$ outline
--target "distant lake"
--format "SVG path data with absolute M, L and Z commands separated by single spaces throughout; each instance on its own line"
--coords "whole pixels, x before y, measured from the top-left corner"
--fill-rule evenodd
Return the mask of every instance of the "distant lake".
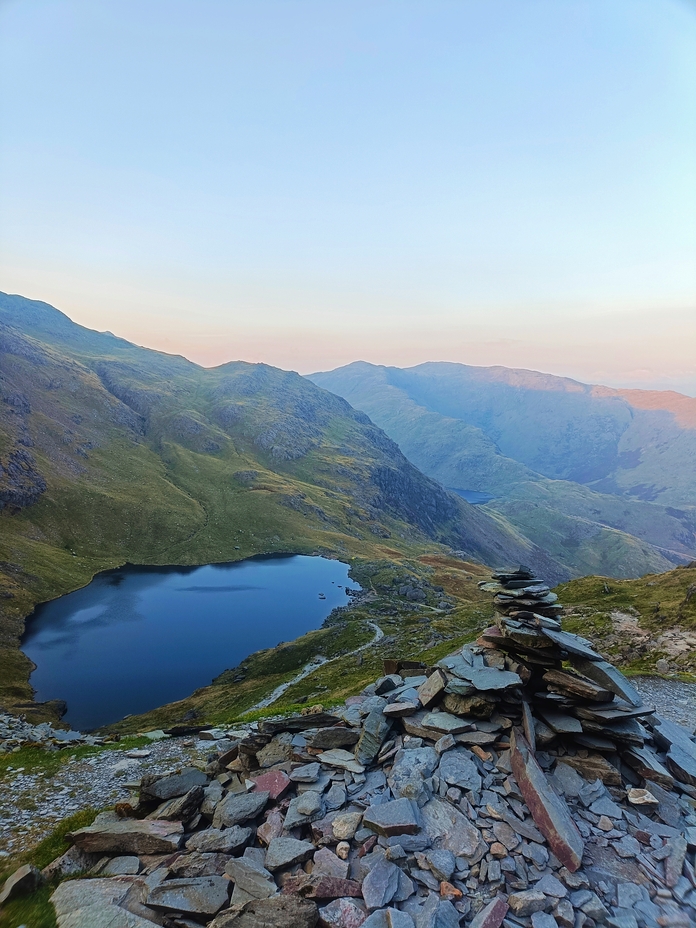
M 481 505 L 486 503 L 493 499 L 493 495 L 484 492 L 455 488 L 449 488 L 451 492 L 455 493 L 470 503 L 476 505 Z
M 30 679 L 38 701 L 63 698 L 69 706 L 65 721 L 77 729 L 87 730 L 120 720 L 125 714 L 137 714 L 186 697 L 224 671 L 235 666 L 252 652 L 288 641 L 319 627 L 333 609 L 350 601 L 346 589 L 360 589 L 348 577 L 348 566 L 333 559 L 293 556 L 254 558 L 234 563 L 188 568 L 124 567 L 97 575 L 88 586 L 38 607 L 28 621 L 21 649 L 37 666 Z

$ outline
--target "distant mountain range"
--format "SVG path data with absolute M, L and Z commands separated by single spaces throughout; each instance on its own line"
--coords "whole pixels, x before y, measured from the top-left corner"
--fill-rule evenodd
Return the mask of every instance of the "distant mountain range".
M 235 560 L 259 553 L 324 551 L 344 557 L 390 558 L 455 548 L 487 564 L 530 562 L 547 578 L 560 581 L 569 573 L 494 513 L 470 505 L 416 468 L 383 431 L 345 401 L 302 377 L 266 365 L 235 362 L 206 370 L 184 359 L 135 346 L 125 340 L 81 327 L 50 305 L 0 293 L 0 666 L 0 705 L 17 705 L 30 698 L 30 663 L 18 649 L 25 617 L 35 604 L 86 584 L 97 571 L 128 562 L 140 564 L 196 564 Z
M 592 574 L 627 578 L 664 570 L 696 558 L 696 399 L 667 391 L 619 390 L 526 370 L 432 362 L 406 369 L 357 362 L 331 371 L 311 375 L 310 380 L 346 399 L 365 413 L 399 445 L 408 459 L 429 476 L 471 500 L 484 503 L 479 508 L 504 519 L 575 575 Z

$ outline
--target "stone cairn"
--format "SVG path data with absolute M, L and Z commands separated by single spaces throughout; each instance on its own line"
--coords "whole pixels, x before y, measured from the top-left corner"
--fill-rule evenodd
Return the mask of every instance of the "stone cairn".
M 330 714 L 316 707 L 296 717 L 269 719 L 240 730 L 212 729 L 199 734 L 212 747 L 205 770 L 191 767 L 141 779 L 137 802 L 100 815 L 93 825 L 72 834 L 73 847 L 41 874 L 25 867 L 7 882 L 5 896 L 39 881 L 82 872 L 89 877 L 60 883 L 52 896 L 60 928 L 150 928 L 154 924 L 174 928 L 453 928 L 662 928 L 696 925 L 696 745 L 690 731 L 661 718 L 643 704 L 634 687 L 584 639 L 562 631 L 557 598 L 526 569 L 499 573 L 483 588 L 495 594 L 496 622 L 474 642 L 430 667 L 412 661 L 386 660 L 383 676 Z

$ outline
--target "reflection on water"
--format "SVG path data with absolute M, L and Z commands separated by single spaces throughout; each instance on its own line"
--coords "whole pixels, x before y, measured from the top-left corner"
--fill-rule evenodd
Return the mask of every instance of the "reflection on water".
M 66 720 L 77 728 L 90 729 L 186 696 L 256 650 L 287 641 L 319 626 L 334 607 L 347 603 L 348 567 L 340 562 L 317 557 L 294 556 L 248 560 L 232 564 L 187 568 L 124 568 L 97 576 L 88 586 L 38 608 L 30 620 L 21 647 L 37 666 L 31 678 L 38 700 L 65 699 L 69 705 Z M 196 582 L 182 586 L 184 575 Z

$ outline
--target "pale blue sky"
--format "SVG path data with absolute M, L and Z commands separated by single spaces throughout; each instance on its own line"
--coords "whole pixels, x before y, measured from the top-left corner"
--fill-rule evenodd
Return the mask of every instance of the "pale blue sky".
M 211 364 L 241 357 L 309 372 L 359 358 L 398 365 L 440 359 L 531 367 L 609 383 L 672 385 L 696 393 L 696 3 L 689 0 L 368 0 L 4 0 L 0 7 L 0 288 L 47 300 L 85 324 Z

